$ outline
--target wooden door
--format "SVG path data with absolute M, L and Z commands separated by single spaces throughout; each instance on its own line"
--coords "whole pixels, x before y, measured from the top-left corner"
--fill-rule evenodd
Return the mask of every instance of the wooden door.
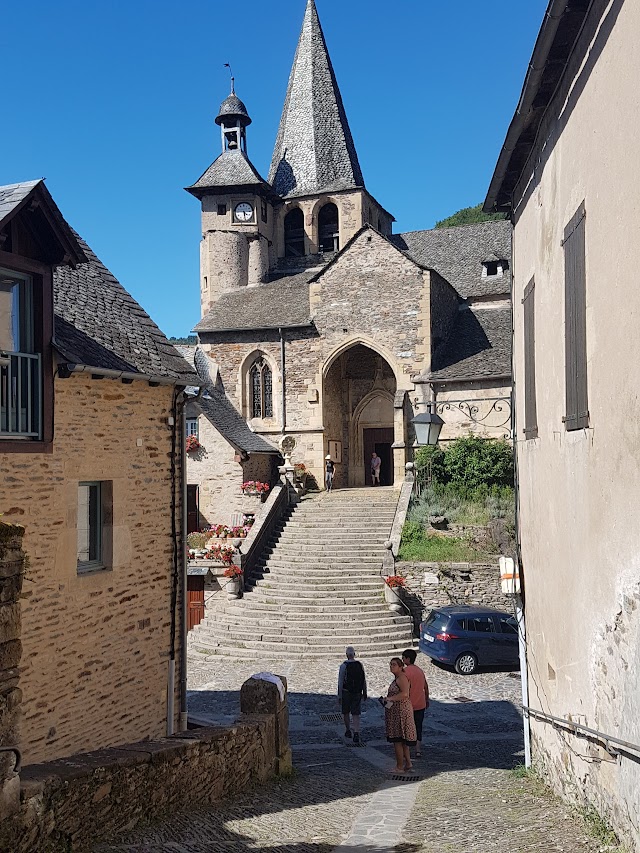
M 204 596 L 205 580 L 204 576 L 188 576 L 187 581 L 187 630 L 190 630 L 201 622 L 204 617 L 205 608 L 204 605 Z

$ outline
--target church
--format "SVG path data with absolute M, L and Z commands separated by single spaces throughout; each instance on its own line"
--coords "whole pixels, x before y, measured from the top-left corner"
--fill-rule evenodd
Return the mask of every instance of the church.
M 471 431 L 500 437 L 509 433 L 511 372 L 510 223 L 505 221 L 393 234 L 393 215 L 367 189 L 314 0 L 308 0 L 267 180 L 261 176 L 247 155 L 251 113 L 232 88 L 214 121 L 220 128 L 220 155 L 187 190 L 201 202 L 202 228 L 200 275 L 201 311 L 194 363 L 211 390 L 191 410 L 192 434 L 208 428 L 208 443 L 189 459 L 189 482 L 200 488 L 200 519 L 212 523 L 233 510 L 241 511 L 238 486 L 255 470 L 274 470 L 284 436 L 294 439 L 293 462 L 302 464 L 322 484 L 324 459 L 329 454 L 336 464 L 335 488 L 363 486 L 369 482 L 369 461 L 374 451 L 382 458 L 381 483 L 398 485 L 415 450 L 412 418 L 434 406 L 444 419 L 443 441 Z M 216 424 L 213 398 L 223 399 L 228 417 Z M 236 485 L 211 484 L 220 475 Z

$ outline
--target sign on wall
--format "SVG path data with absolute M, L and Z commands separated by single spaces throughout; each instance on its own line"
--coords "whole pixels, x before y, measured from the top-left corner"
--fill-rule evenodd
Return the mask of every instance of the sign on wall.
M 342 441 L 328 441 L 328 452 L 332 460 L 336 463 L 342 463 Z

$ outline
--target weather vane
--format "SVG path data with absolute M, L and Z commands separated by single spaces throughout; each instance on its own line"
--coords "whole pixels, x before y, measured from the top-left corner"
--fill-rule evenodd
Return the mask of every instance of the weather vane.
M 231 78 L 231 94 L 235 94 L 235 80 L 230 63 L 226 63 L 225 62 L 224 67 L 229 69 L 230 74 Z

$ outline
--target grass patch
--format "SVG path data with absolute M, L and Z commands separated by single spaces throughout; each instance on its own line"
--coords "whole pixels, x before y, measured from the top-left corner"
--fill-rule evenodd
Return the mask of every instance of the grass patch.
M 477 562 L 486 559 L 489 555 L 472 547 L 468 540 L 455 537 L 445 537 L 434 534 L 427 534 L 421 527 L 418 535 L 414 532 L 408 536 L 403 535 L 398 555 L 399 561 L 434 562 Z
M 577 809 L 584 822 L 587 833 L 601 844 L 605 845 L 612 850 L 618 850 L 618 839 L 615 833 L 605 819 L 599 813 L 592 805 Z

